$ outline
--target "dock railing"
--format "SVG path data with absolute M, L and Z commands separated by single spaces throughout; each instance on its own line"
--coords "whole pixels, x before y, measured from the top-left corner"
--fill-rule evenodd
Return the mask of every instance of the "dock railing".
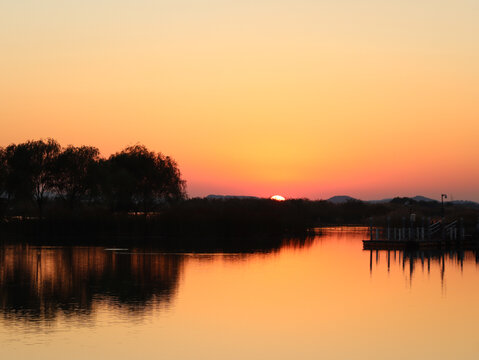
M 428 226 L 428 240 L 431 240 L 435 234 L 439 233 L 441 231 L 442 225 L 442 220 L 439 220 L 439 221 L 432 223 Z
M 418 221 L 412 216 L 407 225 L 404 217 L 402 221 L 402 226 L 398 226 L 401 222 L 395 221 L 393 227 L 389 218 L 386 227 L 383 220 L 382 222 L 374 225 L 373 218 L 370 219 L 369 233 L 370 233 L 369 239 L 363 241 L 363 248 L 367 250 L 379 250 L 429 248 L 427 249 L 467 248 L 479 249 L 479 223 L 477 226 L 478 231 L 466 235 L 465 230 L 466 230 L 465 223 L 463 218 L 456 219 L 446 223 L 443 218 L 432 221 L 429 217 Z
M 430 241 L 434 240 L 441 241 L 451 241 L 464 240 L 465 236 L 465 232 L 462 218 L 458 220 L 457 219 L 447 224 L 440 220 L 432 222 L 430 218 L 422 218 L 422 225 L 418 224 L 414 221 L 410 221 L 407 225 L 404 217 L 402 220 L 402 226 L 398 227 L 391 227 L 389 217 L 388 220 L 387 227 L 373 226 L 373 218 L 370 218 L 369 235 L 369 239 L 372 241 L 378 241 L 382 240 L 391 241 Z
M 444 226 L 445 235 L 446 239 L 453 240 L 457 240 L 457 233 L 458 233 L 457 229 L 458 221 L 456 220 Z M 460 233 L 460 237 L 462 238 L 462 230 Z

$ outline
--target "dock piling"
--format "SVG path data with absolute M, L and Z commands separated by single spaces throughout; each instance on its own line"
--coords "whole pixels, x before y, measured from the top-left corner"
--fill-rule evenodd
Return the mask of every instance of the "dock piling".
M 427 223 L 428 227 L 427 235 L 429 242 L 431 239 L 431 219 L 429 216 L 427 219 Z
M 369 225 L 370 238 L 371 242 L 373 239 L 373 219 L 374 218 L 370 217 L 370 227 Z
M 387 240 L 390 240 L 390 218 L 388 215 L 387 220 Z

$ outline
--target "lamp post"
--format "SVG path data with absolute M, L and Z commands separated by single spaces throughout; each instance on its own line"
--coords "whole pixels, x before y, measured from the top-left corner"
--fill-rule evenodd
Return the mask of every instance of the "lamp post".
M 441 203 L 442 213 L 442 217 L 443 219 L 445 214 L 444 211 L 444 198 L 447 199 L 447 195 L 445 194 L 441 194 Z

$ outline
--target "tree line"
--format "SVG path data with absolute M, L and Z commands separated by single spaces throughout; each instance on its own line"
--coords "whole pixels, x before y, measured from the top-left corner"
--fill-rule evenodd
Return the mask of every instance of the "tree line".
M 38 216 L 42 217 L 48 204 L 70 209 L 89 207 L 98 207 L 115 212 L 142 212 L 147 213 L 157 209 L 161 206 L 186 197 L 186 184 L 174 159 L 165 155 L 151 151 L 142 145 L 129 146 L 107 158 L 101 157 L 98 148 L 90 146 L 72 146 L 62 147 L 54 138 L 44 140 L 33 140 L 0 148 L 0 199 L 4 215 L 28 215 L 36 211 Z
M 369 224 L 371 216 L 377 226 L 385 223 L 401 224 L 403 218 L 408 219 L 412 212 L 419 218 L 441 218 L 443 209 L 439 202 L 416 202 L 407 198 L 395 198 L 390 203 L 373 204 L 360 201 L 351 201 L 341 204 L 335 204 L 325 200 L 291 199 L 280 203 L 269 199 L 219 199 L 197 198 L 186 199 L 186 184 L 175 161 L 171 157 L 149 150 L 143 145 L 130 146 L 106 158 L 101 156 L 97 148 L 89 146 L 71 146 L 63 147 L 53 139 L 31 141 L 0 147 L 0 233 L 19 235 L 54 235 L 63 236 L 76 235 L 89 239 L 94 235 L 130 235 L 135 236 L 178 235 L 188 238 L 182 245 L 208 244 L 213 247 L 224 248 L 235 242 L 213 239 L 212 234 L 222 237 L 240 236 L 242 245 L 264 246 L 270 238 L 261 236 L 246 240 L 245 235 L 265 235 L 304 234 L 316 226 L 336 224 Z M 462 205 L 445 204 L 446 221 L 463 218 L 469 233 L 477 231 L 479 209 Z M 168 241 L 166 236 L 160 240 L 164 243 Z

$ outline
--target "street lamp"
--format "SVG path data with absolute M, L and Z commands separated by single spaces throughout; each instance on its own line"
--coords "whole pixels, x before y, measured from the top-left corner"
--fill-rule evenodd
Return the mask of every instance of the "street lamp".
M 442 218 L 444 218 L 444 199 L 447 199 L 447 195 L 445 194 L 441 194 L 441 200 L 442 214 Z

